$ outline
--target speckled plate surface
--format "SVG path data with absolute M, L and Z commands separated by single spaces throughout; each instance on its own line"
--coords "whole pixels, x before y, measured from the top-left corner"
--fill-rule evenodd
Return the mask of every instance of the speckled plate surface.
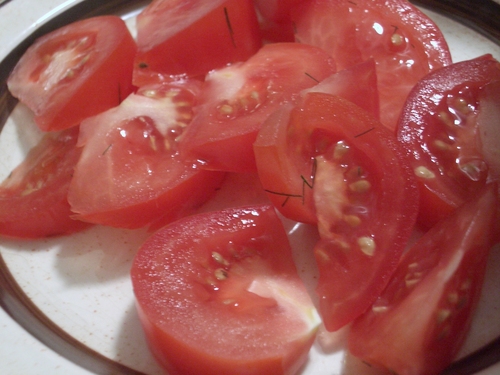
M 146 236 L 145 231 L 131 231 L 94 227 L 84 232 L 67 237 L 34 241 L 16 241 L 0 239 L 0 312 L 0 373 L 29 375 L 40 374 L 161 374 L 161 370 L 148 352 L 134 307 L 134 301 L 128 273 L 136 249 Z M 12 0 L 0 5 L 0 132 L 0 179 L 5 178 L 37 141 L 41 135 L 32 123 L 31 114 L 7 93 L 5 82 L 8 74 L 22 53 L 36 37 L 81 17 L 109 13 L 121 15 L 133 29 L 134 15 L 148 2 L 138 0 L 118 1 Z M 473 58 L 485 53 L 491 53 L 500 60 L 500 6 L 489 0 L 435 1 L 425 0 L 417 2 L 440 26 L 447 39 L 455 61 Z M 476 374 L 487 375 L 500 374 L 500 249 L 496 248 L 492 253 L 482 300 L 469 338 L 460 354 L 460 358 L 445 374 Z M 363 375 L 374 374 L 366 366 L 345 356 L 341 348 L 342 336 L 342 332 L 334 335 L 321 335 L 321 340 L 332 340 L 330 353 L 324 353 L 318 344 L 314 345 L 308 362 L 300 375 Z M 303 228 L 291 235 L 307 238 L 307 231 Z

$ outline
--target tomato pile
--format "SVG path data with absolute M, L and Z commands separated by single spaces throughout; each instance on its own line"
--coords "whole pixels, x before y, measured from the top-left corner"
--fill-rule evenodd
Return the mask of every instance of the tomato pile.
M 75 22 L 38 39 L 22 57 L 7 81 L 10 92 L 33 112 L 35 122 L 46 135 L 0 186 L 0 235 L 16 238 L 38 238 L 75 233 L 93 225 L 150 229 L 151 235 L 138 251 L 130 272 L 138 311 L 152 353 L 169 374 L 296 374 L 304 364 L 320 324 L 332 332 L 348 326 L 347 350 L 367 363 L 401 375 L 437 374 L 453 361 L 466 335 L 481 290 L 488 251 L 499 239 L 500 117 L 500 63 L 489 55 L 454 63 L 441 31 L 427 16 L 405 0 L 173 0 L 153 0 L 136 18 L 136 39 L 118 16 L 101 16 Z M 317 242 L 311 249 L 320 275 L 312 295 L 297 272 L 283 219 L 315 227 Z M 227 187 L 238 177 L 250 184 L 245 193 Z

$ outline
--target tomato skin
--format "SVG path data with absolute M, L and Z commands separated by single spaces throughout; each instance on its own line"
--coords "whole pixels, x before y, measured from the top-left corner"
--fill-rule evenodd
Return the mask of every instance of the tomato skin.
M 47 134 L 28 154 L 26 158 L 10 175 L 0 186 L 0 235 L 18 238 L 42 238 L 52 236 L 70 234 L 88 228 L 88 224 L 70 218 L 71 211 L 67 198 L 67 194 L 74 167 L 80 155 L 80 151 L 75 147 L 78 135 L 78 126 L 58 134 Z
M 351 326 L 348 342 L 349 350 L 364 361 L 378 367 L 382 367 L 402 375 L 436 375 L 448 366 L 457 354 L 467 334 L 475 307 L 479 299 L 484 277 L 488 252 L 494 243 L 496 214 L 494 209 L 498 204 L 497 186 L 490 184 L 477 195 L 435 226 L 405 253 L 391 281 L 372 307 Z
M 179 156 L 177 140 L 192 116 L 192 110 L 199 88 L 199 81 L 181 81 L 176 83 L 169 82 L 146 86 L 124 100 L 119 106 L 82 122 L 78 145 L 82 150 L 69 190 L 68 197 L 75 218 L 92 223 L 132 229 L 147 226 L 157 228 L 195 209 L 209 198 L 221 184 L 224 177 L 223 173 L 202 170 L 196 163 L 186 162 Z
M 484 158 L 483 153 L 488 151 L 481 144 L 478 119 L 481 115 L 480 99 L 483 87 L 489 83 L 500 81 L 500 64 L 489 55 L 470 60 L 459 62 L 431 73 L 422 79 L 413 89 L 409 95 L 398 124 L 397 133 L 398 138 L 410 151 L 410 163 L 417 177 L 420 193 L 420 203 L 419 222 L 427 229 L 451 213 L 471 196 L 481 190 L 490 175 L 489 166 L 493 162 Z M 490 131 L 490 142 L 499 143 L 500 139 L 494 131 Z M 467 170 L 468 160 L 477 164 L 473 171 Z
M 432 20 L 406 0 L 366 0 L 356 1 L 334 0 L 312 0 L 295 5 L 291 12 L 296 31 L 296 40 L 323 48 L 335 59 L 339 70 L 372 58 L 376 61 L 381 110 L 381 122 L 391 130 L 395 129 L 400 112 L 408 93 L 416 82 L 430 71 L 450 64 L 452 60 L 447 44 L 441 32 Z
M 184 134 L 180 142 L 180 150 L 184 157 L 191 160 L 200 160 L 204 162 L 204 168 L 223 171 L 244 173 L 257 172 L 252 145 L 262 124 L 271 113 L 282 105 L 298 96 L 299 91 L 315 85 L 317 81 L 326 78 L 336 71 L 334 61 L 321 49 L 296 43 L 277 43 L 264 46 L 258 53 L 244 63 L 237 64 L 212 72 L 208 75 L 201 93 L 199 104 L 195 109 L 196 115 Z
M 38 39 L 21 58 L 8 79 L 8 87 L 12 94 L 34 111 L 36 124 L 44 131 L 57 131 L 77 125 L 85 118 L 95 115 L 119 104 L 133 89 L 132 82 L 132 65 L 136 50 L 136 44 L 122 19 L 116 16 L 100 16 L 73 23 L 63 27 Z
M 254 284 L 260 280 L 278 280 L 279 285 L 292 291 L 290 297 L 310 308 L 314 308 L 295 268 L 285 231 L 273 208 L 267 204 L 214 211 L 182 219 L 156 232 L 139 250 L 132 266 L 131 275 L 139 313 L 152 352 L 170 374 L 200 374 L 209 372 L 222 375 L 247 374 L 272 375 L 296 373 L 305 360 L 314 337 L 315 329 L 307 326 L 303 319 L 281 307 L 274 298 L 255 292 Z
M 210 2 L 197 0 L 175 1 L 155 0 L 137 16 L 138 42 L 138 51 L 134 65 L 134 84 L 138 85 L 142 75 L 157 73 L 168 75 L 186 74 L 190 76 L 203 76 L 210 70 L 220 68 L 230 63 L 246 60 L 261 48 L 261 41 L 258 23 L 254 8 L 251 0 L 217 0 Z

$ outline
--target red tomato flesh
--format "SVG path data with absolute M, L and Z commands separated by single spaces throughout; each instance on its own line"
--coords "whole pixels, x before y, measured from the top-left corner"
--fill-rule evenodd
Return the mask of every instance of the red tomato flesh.
M 173 1 L 157 0 L 150 3 L 137 17 L 137 38 L 138 50 L 134 66 L 134 85 L 140 85 L 143 75 L 155 74 L 174 75 L 204 76 L 210 70 L 222 67 L 230 63 L 246 60 L 261 48 L 261 41 L 257 17 L 251 0 L 215 0 L 211 1 L 191 0 Z
M 398 125 L 398 138 L 409 151 L 412 157 L 410 161 L 418 182 L 421 196 L 419 220 L 424 226 L 430 227 L 480 191 L 488 179 L 492 177 L 488 165 L 496 165 L 498 170 L 498 163 L 490 153 L 500 144 L 500 128 L 493 129 L 498 122 L 482 121 L 483 125 L 479 128 L 478 119 L 481 115 L 480 96 L 482 101 L 495 100 L 495 94 L 488 95 L 481 89 L 489 83 L 500 82 L 500 64 L 490 56 L 483 56 L 479 58 L 454 64 L 431 73 L 421 80 L 410 93 Z M 496 106 L 500 105 L 500 96 L 496 96 Z M 484 131 L 489 134 L 485 143 Z M 485 160 L 484 154 L 489 155 Z
M 407 95 L 416 82 L 430 71 L 451 63 L 451 55 L 442 33 L 432 20 L 406 0 L 358 0 L 354 1 L 338 0 L 313 0 L 300 3 L 292 9 L 292 19 L 295 25 L 297 41 L 317 46 L 330 53 L 337 63 L 337 68 L 340 70 L 371 58 L 376 61 L 381 110 L 381 122 L 391 129 L 395 129 L 398 118 Z
M 78 133 L 78 126 L 59 133 L 45 135 L 39 143 L 28 154 L 26 158 L 0 185 L 0 234 L 5 236 L 23 238 L 37 238 L 74 233 L 88 227 L 88 224 L 70 218 L 71 211 L 67 198 L 68 190 L 74 167 L 80 155 L 80 150 L 76 148 Z
M 278 156 L 284 161 L 290 155 L 294 168 L 282 167 L 291 161 L 273 162 L 272 157 L 260 159 L 260 147 L 265 145 L 265 140 L 259 138 L 255 145 L 260 167 L 268 177 L 281 175 L 288 186 L 284 186 L 282 191 L 270 193 L 283 202 L 278 209 L 286 210 L 287 205 L 305 211 L 300 205 L 309 205 L 309 215 L 316 218 L 321 239 L 314 249 L 320 274 L 317 292 L 320 298 L 320 311 L 326 328 L 331 331 L 336 330 L 350 322 L 370 305 L 381 291 L 395 268 L 413 228 L 417 212 L 418 192 L 404 153 L 393 134 L 361 108 L 340 97 L 321 93 L 310 92 L 290 113 L 278 121 L 289 125 L 284 127 L 288 137 L 287 154 Z M 277 120 L 271 116 L 269 122 Z
M 38 39 L 21 58 L 9 78 L 8 85 L 10 92 L 34 112 L 36 124 L 44 131 L 55 131 L 78 125 L 83 119 L 97 114 L 115 106 L 132 92 L 133 87 L 131 83 L 133 62 L 136 51 L 136 44 L 122 19 L 116 16 L 101 16 L 73 23 L 63 27 Z
M 139 314 L 150 347 L 154 355 L 170 374 L 198 374 L 209 373 L 221 375 L 247 374 L 266 375 L 295 374 L 305 361 L 319 320 L 309 296 L 297 273 L 286 234 L 272 206 L 264 205 L 223 210 L 187 217 L 163 228 L 146 241 L 137 254 L 131 272 Z
M 181 140 L 181 152 L 185 158 L 202 161 L 205 168 L 233 172 L 257 172 L 252 145 L 262 124 L 270 114 L 286 102 L 294 99 L 300 90 L 313 86 L 336 71 L 334 62 L 325 52 L 315 47 L 293 43 L 278 43 L 264 46 L 260 51 L 244 63 L 237 64 L 212 72 L 208 75 L 200 96 L 200 104 L 195 108 L 196 114 Z
M 464 340 L 468 331 L 474 309 L 480 296 L 488 253 L 493 244 L 495 215 L 495 208 L 498 204 L 497 187 L 491 184 L 477 196 L 427 232 L 404 256 L 388 286 L 368 311 L 352 324 L 349 339 L 349 350 L 364 361 L 373 365 L 385 368 L 401 375 L 438 375 L 453 360 Z
M 199 88 L 197 82 L 184 81 L 175 83 L 153 85 L 142 88 L 137 94 L 132 94 L 117 107 L 82 122 L 78 146 L 82 148 L 82 155 L 76 166 L 68 196 L 74 216 L 81 220 L 115 227 L 136 228 L 151 225 L 158 227 L 192 211 L 210 197 L 221 184 L 224 174 L 200 169 L 198 165 L 186 162 L 179 155 L 177 141 L 192 117 L 192 108 Z

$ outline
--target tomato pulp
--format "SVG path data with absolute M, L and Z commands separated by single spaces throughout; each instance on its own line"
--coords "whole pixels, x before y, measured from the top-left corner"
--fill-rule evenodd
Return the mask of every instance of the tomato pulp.
M 491 184 L 424 235 L 421 239 L 406 252 L 388 286 L 368 311 L 353 323 L 349 336 L 349 348 L 352 353 L 368 363 L 388 369 L 395 373 L 405 375 L 438 375 L 455 357 L 467 334 L 475 307 L 479 299 L 484 276 L 488 252 L 494 243 L 496 212 L 495 208 L 498 204 L 497 186 Z
M 84 119 L 116 106 L 133 91 L 131 80 L 133 60 L 136 52 L 136 44 L 122 19 L 117 16 L 100 16 L 73 23 L 63 27 L 38 39 L 21 58 L 8 79 L 8 85 L 10 92 L 34 112 L 36 124 L 44 131 L 56 131 L 77 125 Z
M 499 179 L 498 162 L 494 156 L 500 144 L 500 133 L 493 128 L 499 124 L 493 115 L 481 114 L 482 108 L 481 102 L 500 104 L 500 95 L 495 95 L 494 91 L 482 90 L 489 84 L 500 81 L 500 64 L 490 56 L 483 56 L 478 58 L 453 64 L 431 73 L 422 79 L 412 90 L 403 109 L 397 131 L 399 140 L 410 152 L 410 162 L 420 188 L 420 207 L 419 220 L 425 227 L 430 227 L 480 191 L 488 179 Z
M 272 206 L 265 205 L 229 209 L 191 216 L 180 220 L 158 231 L 141 247 L 134 261 L 131 273 L 139 314 L 150 347 L 155 356 L 171 375 L 200 374 L 209 373 L 221 375 L 249 374 L 262 375 L 295 374 L 305 361 L 320 321 L 308 294 L 297 273 L 286 234 Z
M 357 64 L 370 58 L 375 60 L 377 67 L 377 75 L 381 109 L 381 122 L 394 131 L 402 107 L 409 92 L 416 82 L 430 71 L 451 64 L 451 56 L 445 40 L 440 30 L 432 20 L 406 0 L 363 0 L 357 1 L 335 0 L 314 0 L 300 3 L 292 8 L 292 20 L 295 26 L 297 41 L 321 47 L 335 59 L 339 70 Z
M 86 228 L 88 224 L 70 218 L 71 212 L 67 197 L 69 186 L 74 168 L 80 155 L 80 151 L 76 146 L 79 131 L 78 126 L 60 133 L 46 134 L 39 143 L 28 154 L 25 159 L 0 185 L 0 234 L 11 237 L 28 238 L 40 238 L 57 235 L 70 234 Z
M 255 146 L 257 160 L 264 187 L 267 181 L 279 179 L 283 182 L 281 190 L 270 192 L 270 199 L 281 201 L 277 206 L 284 212 L 295 219 L 302 217 L 317 222 L 321 239 L 314 249 L 320 274 L 317 292 L 320 298 L 320 312 L 327 330 L 336 330 L 348 323 L 366 309 L 380 293 L 396 266 L 412 231 L 417 212 L 418 191 L 404 152 L 393 134 L 372 116 L 356 105 L 340 97 L 323 93 L 309 92 L 295 107 L 281 110 L 264 125 Z M 273 144 L 274 139 L 287 136 L 286 148 L 276 148 Z
M 223 181 L 224 173 L 202 170 L 196 163 L 186 162 L 179 155 L 177 141 L 192 117 L 192 109 L 200 84 L 196 81 L 180 81 L 176 83 L 161 83 L 145 86 L 124 100 L 119 106 L 82 122 L 78 145 L 82 150 L 82 155 L 75 168 L 68 195 L 74 217 L 84 221 L 117 227 L 134 228 L 149 226 L 159 227 L 194 210 L 213 194 Z

